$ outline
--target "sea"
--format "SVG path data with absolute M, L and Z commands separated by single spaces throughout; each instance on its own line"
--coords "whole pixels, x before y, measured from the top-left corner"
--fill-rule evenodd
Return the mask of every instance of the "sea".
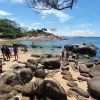
M 15 44 L 22 44 L 26 45 L 29 51 L 30 52 L 34 54 L 41 53 L 39 54 L 44 53 L 42 54 L 50 53 L 57 54 L 61 54 L 62 48 L 63 50 L 64 45 L 73 44 L 84 44 L 82 43 L 94 44 L 95 45 L 97 49 L 97 53 L 95 57 L 94 58 L 100 59 L 100 37 L 63 37 L 66 39 L 62 40 L 50 41 L 39 41 L 25 40 L 18 40 L 14 41 L 16 40 L 12 41 L 11 40 L 9 41 L 0 41 L 0 45 L 4 44 L 8 45 Z M 40 46 L 36 48 L 32 48 L 32 44 L 33 45 Z M 61 48 L 53 48 L 53 46 L 61 46 Z

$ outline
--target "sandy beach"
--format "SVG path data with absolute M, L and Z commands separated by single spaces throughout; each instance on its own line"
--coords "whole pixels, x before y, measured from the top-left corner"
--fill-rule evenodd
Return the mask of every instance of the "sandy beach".
M 61 69 L 59 69 L 59 71 L 52 76 L 54 77 L 46 77 L 45 79 L 53 80 L 53 81 L 57 82 L 63 87 L 66 92 L 66 95 L 69 88 L 70 88 L 67 84 L 68 81 L 63 79 L 61 73 Z M 7 61 L 3 62 L 2 70 L 5 71 L 10 71 L 11 70 L 10 67 L 14 64 L 18 64 L 22 66 L 24 66 L 24 65 L 19 63 L 16 61 L 14 61 L 14 56 L 12 56 L 10 60 L 11 61 Z M 23 53 L 21 50 L 19 53 L 19 57 L 18 61 L 25 62 L 29 59 L 34 59 L 35 60 L 39 58 L 35 57 L 31 57 L 31 54 L 29 52 Z M 80 73 L 75 71 L 73 71 L 71 65 L 72 67 L 74 63 L 71 62 L 68 66 L 69 67 L 69 71 L 71 72 L 73 78 L 76 79 L 78 78 L 76 77 L 80 77 Z M 77 79 L 76 84 L 77 82 L 78 86 L 87 91 L 87 82 L 85 81 L 79 82 Z M 20 100 L 30 100 L 26 98 L 28 97 L 22 97 L 20 93 L 19 96 L 20 94 Z M 67 95 L 68 99 L 69 100 L 78 100 L 74 97 L 68 97 Z M 2 57 L 2 55 L 0 52 L 0 57 Z M 91 98 L 86 99 L 89 100 L 91 100 Z

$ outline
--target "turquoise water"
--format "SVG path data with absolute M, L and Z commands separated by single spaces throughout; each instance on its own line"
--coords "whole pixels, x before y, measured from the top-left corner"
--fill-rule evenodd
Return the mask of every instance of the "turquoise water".
M 62 46 L 63 48 L 64 45 L 71 44 L 76 44 L 87 43 L 91 43 L 95 45 L 96 45 L 97 49 L 97 53 L 96 58 L 100 58 L 100 38 L 98 37 L 93 38 L 95 37 L 91 38 L 93 37 L 90 38 L 73 38 L 69 37 L 71 38 L 67 37 L 69 39 L 67 40 L 50 41 L 36 41 L 24 40 L 14 41 L 0 42 L 0 44 L 10 44 L 14 43 L 23 44 L 27 45 L 29 52 L 36 53 L 56 53 L 54 54 L 59 53 L 61 53 L 62 48 L 59 49 L 58 47 L 58 49 L 56 48 L 55 47 L 53 51 L 52 46 Z M 42 48 L 32 48 L 31 46 L 32 44 L 40 46 L 44 47 Z

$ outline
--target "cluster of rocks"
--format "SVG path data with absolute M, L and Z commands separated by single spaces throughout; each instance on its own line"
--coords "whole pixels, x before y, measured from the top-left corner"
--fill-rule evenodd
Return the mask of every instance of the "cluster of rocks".
M 23 66 L 16 64 L 12 65 L 10 71 L 4 72 L 0 74 L 0 100 L 19 100 L 16 96 L 20 93 L 21 93 L 23 97 L 25 97 L 24 96 L 29 98 L 29 100 L 52 100 L 68 100 L 68 97 L 74 97 L 78 100 L 87 100 L 90 98 L 95 98 L 98 100 L 100 99 L 100 83 L 99 85 L 100 79 L 100 60 L 94 60 L 96 61 L 83 64 L 79 64 L 79 68 L 78 70 L 81 76 L 74 78 L 70 70 L 71 70 L 71 66 L 70 68 L 71 63 L 75 61 L 75 53 L 73 56 L 69 57 L 69 61 L 65 60 L 61 61 L 59 55 L 46 54 L 42 55 L 36 55 L 32 54 L 31 56 L 33 57 L 37 57 L 37 59 L 36 60 L 32 59 L 28 59 L 27 62 L 23 62 L 19 61 L 17 62 L 23 64 Z M 64 89 L 57 81 L 46 79 L 46 78 L 48 75 L 48 73 L 56 69 L 58 69 L 60 72 L 62 76 L 62 80 L 63 78 L 66 82 L 66 85 L 70 87 L 69 88 L 66 93 Z M 81 82 L 85 81 L 87 84 L 87 90 L 85 90 L 78 86 L 77 81 Z
M 95 56 L 96 54 L 96 49 L 95 45 L 91 44 L 87 44 L 83 43 L 84 44 L 71 45 L 65 45 L 64 47 L 68 50 L 74 53 L 85 54 L 91 56 Z
M 20 66 L 19 64 L 15 64 L 11 66 L 10 71 L 4 72 L 0 74 L 0 100 L 15 100 L 17 94 L 20 93 L 24 96 L 30 97 L 29 98 L 30 100 L 34 100 L 34 98 L 37 98 L 39 100 L 43 100 L 47 98 L 50 98 L 52 100 L 67 100 L 67 96 L 65 91 L 60 84 L 57 83 L 51 80 L 45 80 L 46 75 L 47 75 L 45 71 L 46 69 L 50 70 L 55 69 L 60 69 L 60 59 L 57 57 L 53 57 L 49 55 L 45 54 L 47 55 L 46 57 L 44 56 L 36 60 L 32 59 L 28 59 L 27 62 L 23 62 L 19 61 L 17 61 L 25 66 Z M 35 76 L 36 80 L 32 81 L 32 80 Z
M 68 81 L 67 85 L 71 87 L 68 91 L 67 94 L 67 95 L 72 97 L 73 96 L 77 98 L 77 100 L 87 100 L 89 99 L 86 99 L 90 97 L 95 99 L 98 100 L 100 99 L 100 83 L 99 85 L 100 79 L 100 60 L 97 60 L 95 61 L 83 64 L 79 64 L 79 72 L 81 76 L 79 77 L 76 78 L 78 79 L 73 79 L 73 78 L 69 70 L 68 66 L 62 67 L 62 71 L 61 74 L 62 74 L 64 79 Z M 84 90 L 79 87 L 78 88 L 78 84 L 74 82 L 78 80 L 80 82 L 85 81 L 87 84 L 87 91 Z M 79 99 L 80 97 L 81 95 L 81 99 Z

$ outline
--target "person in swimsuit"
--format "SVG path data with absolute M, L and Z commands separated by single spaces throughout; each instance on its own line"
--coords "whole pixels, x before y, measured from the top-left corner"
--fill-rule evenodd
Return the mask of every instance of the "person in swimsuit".
M 10 50 L 8 46 L 5 46 L 5 54 L 8 61 L 10 60 Z
M 17 46 L 13 46 L 14 56 L 15 56 L 15 60 L 18 60 L 18 50 Z
M 5 47 L 6 46 L 2 45 L 1 50 L 1 52 L 3 56 L 3 60 L 5 61 Z
M 78 65 L 79 59 L 79 55 L 77 53 L 75 60 L 74 66 L 72 66 L 76 69 L 78 69 Z

